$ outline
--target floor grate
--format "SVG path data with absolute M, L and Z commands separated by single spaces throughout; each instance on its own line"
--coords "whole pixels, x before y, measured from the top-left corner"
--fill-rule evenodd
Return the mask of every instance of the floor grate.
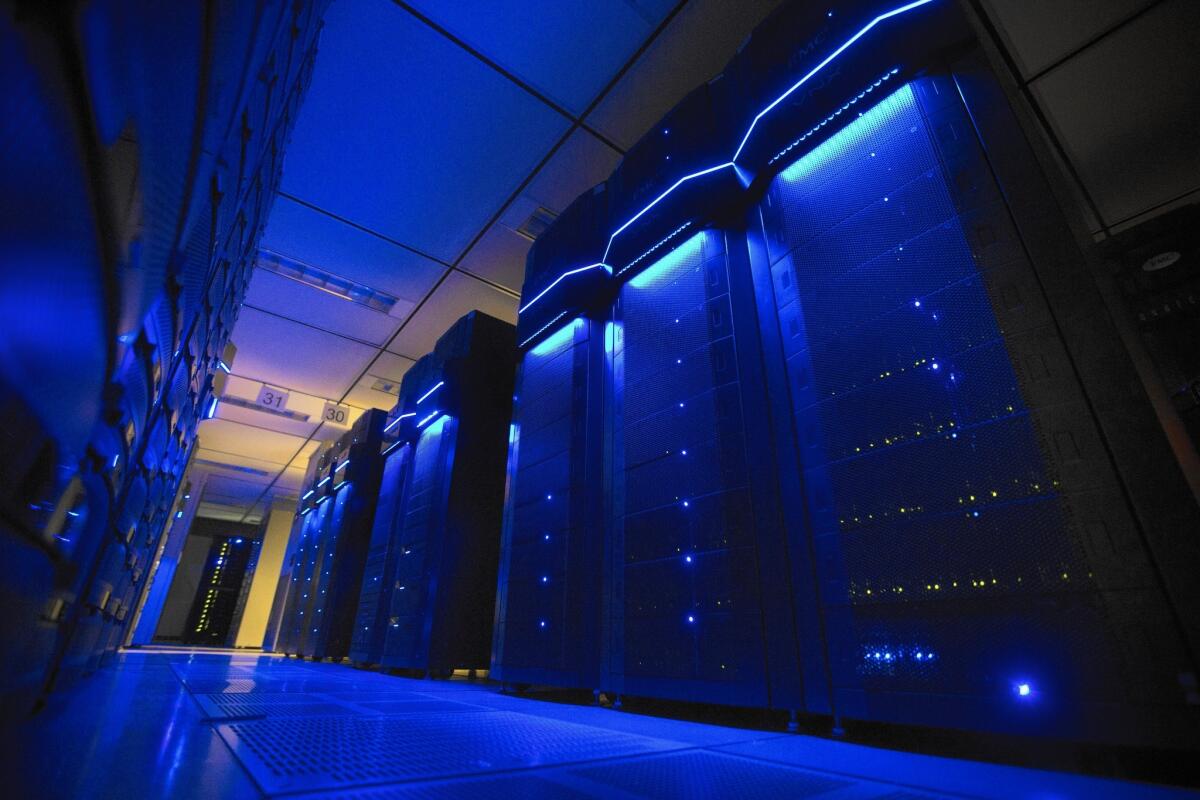
M 271 718 L 217 725 L 218 730 L 264 792 L 332 790 L 364 785 L 417 780 L 545 766 L 677 749 L 678 743 L 509 712 L 362 717 L 323 717 Z

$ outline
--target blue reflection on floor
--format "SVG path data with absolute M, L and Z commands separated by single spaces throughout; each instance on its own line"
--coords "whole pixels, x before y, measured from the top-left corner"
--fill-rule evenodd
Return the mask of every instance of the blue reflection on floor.
M 125 654 L 92 677 L 59 694 L 35 719 L 5 733 L 4 797 L 158 798 L 291 796 L 376 798 L 487 797 L 671 798 L 676 797 L 850 798 L 1019 797 L 1051 798 L 1198 797 L 1184 791 L 1063 774 L 903 753 L 816 738 L 666 719 L 499 694 L 495 685 L 459 680 L 440 682 L 403 679 L 344 667 L 257 655 L 145 651 Z

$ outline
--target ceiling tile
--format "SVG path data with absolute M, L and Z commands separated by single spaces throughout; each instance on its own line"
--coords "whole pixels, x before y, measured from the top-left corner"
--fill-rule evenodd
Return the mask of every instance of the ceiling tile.
M 368 374 L 361 379 L 351 391 L 347 398 L 347 402 L 366 408 L 378 408 L 389 412 L 396 404 L 397 396 L 379 391 L 372 388 L 377 378 Z
M 1106 224 L 1117 223 L 1200 187 L 1200 94 L 1196 90 L 1196 75 L 1200 70 L 1200 49 L 1196 49 L 1195 32 L 1200 29 L 1200 4 L 1190 0 L 1168 0 L 1032 84 L 1033 90 L 1089 193 L 1094 197 Z
M 529 239 L 517 233 L 511 228 L 498 222 L 474 245 L 460 264 L 460 268 L 498 284 L 519 292 L 523 281 L 526 256 L 532 243 Z
M 581 194 L 608 178 L 620 161 L 620 155 L 593 135 L 581 129 L 575 131 L 537 174 L 523 193 L 527 197 L 531 198 L 539 205 L 560 213 Z
M 250 468 L 268 472 L 276 472 L 286 466 L 286 462 L 281 462 L 270 461 L 259 458 L 206 447 L 198 447 L 196 458 L 206 461 L 218 463 L 224 463 L 236 466 L 245 466 Z
M 385 351 L 381 351 L 372 365 L 368 369 L 369 374 L 398 384 L 414 362 L 408 358 Z
M 238 373 L 276 386 L 335 400 L 355 381 L 375 352 L 374 348 L 326 333 L 249 308 L 243 308 L 232 335 L 238 346 L 236 365 Z
M 669 5 L 665 2 L 628 3 L 623 0 L 560 0 L 532 3 L 527 0 L 410 0 L 414 7 L 454 35 L 572 113 L 581 113 L 666 15 Z
M 250 427 L 224 419 L 212 419 L 201 422 L 199 429 L 199 446 L 207 450 L 219 451 L 226 454 L 241 455 L 278 464 L 286 464 L 297 452 L 305 441 L 302 437 Z M 224 456 L 221 461 L 228 464 L 229 459 Z
M 1010 50 L 1025 77 L 1030 77 L 1068 55 L 1093 38 L 1147 5 L 1149 0 L 1040 0 L 1034 4 L 1027 0 L 984 0 L 990 16 L 1006 36 Z
M 745 38 L 770 10 L 779 4 L 779 0 L 691 0 L 585 121 L 626 149 L 632 146 L 642 135 L 691 90 L 721 72 Z
M 400 317 L 427 292 L 445 269 L 443 264 L 405 248 L 375 234 L 359 229 L 283 196 L 278 196 L 272 208 L 261 242 L 264 249 L 393 295 L 404 301 L 393 314 Z
M 518 300 L 466 274 L 453 272 L 414 315 L 388 348 L 392 352 L 417 358 L 431 351 L 437 340 L 451 325 L 468 312 L 477 309 L 495 317 L 515 324 Z
M 265 311 L 351 338 L 378 345 L 386 341 L 401 321 L 397 318 L 357 303 L 263 269 L 255 269 L 245 300 L 246 306 Z M 413 305 L 406 302 L 401 314 L 405 317 Z
M 341 0 L 330 7 L 321 38 L 321 53 L 286 155 L 283 182 L 284 191 L 335 214 L 446 261 L 453 261 L 567 128 L 568 120 L 395 4 L 384 0 Z

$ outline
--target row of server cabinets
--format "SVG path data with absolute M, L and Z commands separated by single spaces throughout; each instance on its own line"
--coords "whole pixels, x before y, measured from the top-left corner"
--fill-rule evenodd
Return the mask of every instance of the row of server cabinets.
M 488 664 L 504 489 L 504 465 L 512 400 L 515 336 L 513 326 L 477 311 L 464 316 L 440 337 L 433 351 L 417 361 L 406 374 L 393 411 L 368 410 L 342 439 L 313 456 L 302 490 L 288 592 L 282 606 L 274 650 L 292 655 L 350 661 L 441 677 L 458 668 L 483 668 Z
M 0 171 L 0 242 L 4 313 L 0 315 L 0 403 L 4 407 L 0 537 L 0 695 L 14 707 L 29 707 L 55 683 L 93 668 L 122 641 L 157 561 L 164 529 L 181 511 L 180 481 L 194 447 L 198 422 L 212 413 L 234 353 L 229 337 L 244 295 L 271 199 L 279 185 L 284 147 L 313 67 L 323 2 L 171 3 L 116 0 L 85 4 L 5 4 L 0 13 L 0 81 L 5 86 L 0 131 L 5 156 Z
M 1178 747 L 1196 745 L 1197 723 L 1195 546 L 1200 518 L 1015 112 L 957 6 L 947 1 L 787 4 L 759 27 L 720 76 L 690 94 L 631 149 L 613 175 L 573 203 L 535 243 L 528 260 L 518 327 L 519 357 L 490 675 L 500 681 L 590 688 L 608 693 L 772 708 L 851 719 Z

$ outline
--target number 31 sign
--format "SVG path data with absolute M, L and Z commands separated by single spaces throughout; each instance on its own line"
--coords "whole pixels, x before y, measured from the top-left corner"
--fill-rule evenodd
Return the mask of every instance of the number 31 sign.
M 281 410 L 286 409 L 289 396 L 290 393 L 265 385 L 259 391 L 256 402 L 260 405 L 275 410 Z

